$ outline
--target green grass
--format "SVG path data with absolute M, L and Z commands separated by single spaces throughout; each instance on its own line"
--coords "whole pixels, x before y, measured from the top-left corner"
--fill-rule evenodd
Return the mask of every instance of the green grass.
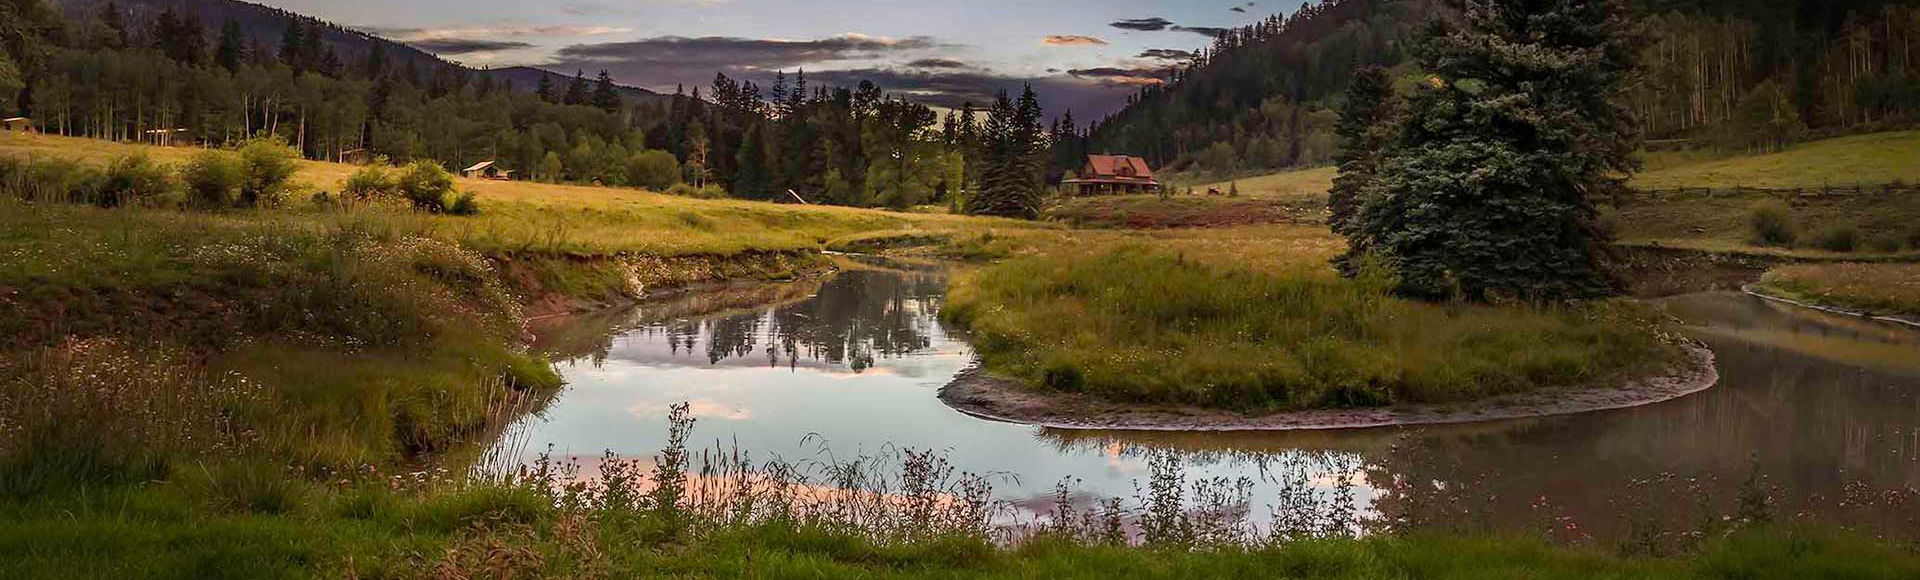
M 1874 314 L 1920 317 L 1920 264 L 1909 263 L 1895 264 L 1834 263 L 1830 264 L 1801 264 L 1778 267 L 1764 275 L 1757 287 L 1761 291 L 1786 298 Z
M 953 284 L 944 316 L 969 330 L 973 344 L 991 370 L 1041 386 L 1129 402 L 1187 404 L 1254 411 L 1465 401 L 1546 387 L 1575 386 L 1663 367 L 1676 351 L 1656 336 L 1653 317 L 1620 303 L 1559 307 L 1432 305 L 1389 297 L 1390 281 L 1376 276 L 1355 281 L 1335 279 L 1320 261 L 1274 266 L 1235 266 L 1204 262 L 1176 251 L 1127 245 L 1075 251 L 1011 262 L 959 277 Z
M 456 178 L 457 190 L 475 192 L 484 212 L 474 217 L 401 214 L 384 218 L 395 228 L 457 241 L 467 248 L 489 253 L 514 251 L 593 255 L 644 254 L 663 256 L 694 255 L 727 255 L 753 251 L 815 250 L 835 238 L 888 229 L 954 230 L 981 227 L 1017 228 L 1034 226 L 1020 221 L 918 213 L 899 213 L 839 207 L 788 205 L 744 201 L 691 199 L 640 190 Z M 161 164 L 180 165 L 199 149 L 153 147 L 56 136 L 0 133 L 0 156 L 74 159 L 99 167 L 128 155 L 141 154 Z M 356 166 L 303 160 L 293 180 L 300 188 L 289 208 L 228 213 L 229 222 L 270 223 L 282 230 L 322 230 L 341 216 L 305 202 L 310 191 L 338 192 Z
M 1909 184 L 1920 184 L 1920 130 L 1850 136 L 1806 143 L 1778 153 L 1754 156 L 1737 156 L 1715 159 L 1713 155 L 1689 152 L 1649 154 L 1647 172 L 1635 176 L 1631 185 L 1644 189 L 1670 189 L 1678 187 L 1700 187 L 1723 188 L 1743 187 L 1776 189 L 1791 188 L 1850 187 L 1855 184 L 1878 185 L 1899 181 Z

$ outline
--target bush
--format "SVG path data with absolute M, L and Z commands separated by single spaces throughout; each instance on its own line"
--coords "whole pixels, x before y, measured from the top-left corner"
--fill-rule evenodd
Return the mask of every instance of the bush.
M 274 205 L 284 198 L 290 180 L 298 168 L 299 153 L 276 138 L 250 140 L 238 150 L 245 176 L 245 181 L 241 191 L 240 203 L 247 206 Z
M 1916 225 L 1911 228 L 1907 234 L 1906 239 L 1909 249 L 1920 250 L 1920 225 Z
M 445 212 L 451 215 L 462 216 L 470 216 L 480 214 L 480 207 L 473 192 L 465 192 L 460 194 L 451 206 Z
M 239 204 L 239 193 L 247 179 L 246 171 L 239 156 L 227 151 L 207 150 L 193 156 L 182 170 L 180 177 L 190 192 L 192 204 L 202 207 L 230 207 Z
M 32 160 L 22 163 L 9 171 L 15 174 L 5 186 L 17 196 L 28 201 L 86 203 L 95 199 L 100 189 L 103 178 L 99 171 L 70 159 L 49 158 Z
M 631 155 L 626 162 L 627 180 L 629 184 L 651 190 L 664 192 L 680 183 L 681 169 L 679 162 L 671 153 L 663 150 L 648 150 Z
M 395 180 L 384 166 L 376 164 L 363 167 L 351 174 L 341 186 L 341 196 L 343 200 L 364 201 L 392 195 L 396 190 Z
M 1758 204 L 1750 211 L 1749 222 L 1755 237 L 1755 242 L 1764 245 L 1786 246 L 1795 243 L 1797 236 L 1791 217 L 1790 209 L 1784 202 L 1777 200 L 1768 200 Z
M 1873 237 L 1867 241 L 1866 247 L 1872 251 L 1884 253 L 1893 253 L 1901 251 L 1904 245 L 1903 241 L 1900 237 L 1892 235 L 1882 235 Z
M 152 162 L 144 155 L 137 154 L 119 158 L 109 165 L 93 203 L 102 207 L 116 207 L 121 205 L 159 196 L 168 192 L 172 186 L 172 178 L 167 169 Z
M 1825 231 L 1816 238 L 1815 242 L 1818 247 L 1825 250 L 1836 252 L 1854 252 L 1860 245 L 1860 233 L 1856 228 L 1849 226 L 1840 226 Z
M 416 210 L 438 213 L 444 213 L 448 207 L 448 197 L 455 191 L 452 175 L 437 163 L 423 160 L 415 162 L 406 167 L 396 181 L 395 186 L 399 193 L 409 201 Z
M 710 184 L 704 187 L 695 187 L 689 184 L 679 183 L 665 190 L 665 194 L 700 199 L 722 199 L 727 196 L 725 190 L 715 185 Z

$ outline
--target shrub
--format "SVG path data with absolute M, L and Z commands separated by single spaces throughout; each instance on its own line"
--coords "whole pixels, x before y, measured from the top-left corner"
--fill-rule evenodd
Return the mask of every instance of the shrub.
M 144 155 L 137 154 L 117 159 L 109 165 L 102 181 L 100 189 L 92 202 L 102 207 L 116 207 L 120 205 L 158 196 L 169 191 L 172 186 L 172 179 L 167 169 L 152 162 Z
M 453 176 L 436 162 L 421 160 L 408 165 L 395 182 L 395 187 L 412 205 L 416 210 L 438 213 L 444 213 L 448 207 L 448 198 L 454 191 Z
M 695 187 L 689 184 L 679 183 L 665 190 L 666 194 L 699 199 L 722 199 L 726 197 L 725 190 L 715 185 L 710 184 L 704 187 Z
M 6 187 L 23 200 L 42 202 L 89 202 L 96 198 L 103 179 L 99 171 L 72 160 L 59 158 L 27 160 L 8 170 L 15 175 L 8 180 Z
M 1854 252 L 1860 245 L 1860 232 L 1852 226 L 1838 226 L 1822 232 L 1815 240 L 1816 245 L 1822 249 L 1835 252 Z
M 445 212 L 451 215 L 462 216 L 468 216 L 480 214 L 480 207 L 473 192 L 462 192 Z
M 1758 204 L 1750 211 L 1749 222 L 1757 243 L 1764 245 L 1777 245 L 1784 246 L 1793 244 L 1797 238 L 1789 208 L 1784 202 L 1777 200 L 1768 200 Z
M 298 152 L 276 138 L 250 140 L 238 150 L 245 176 L 245 181 L 241 191 L 240 203 L 247 206 L 264 205 L 273 205 L 284 198 L 290 180 L 297 170 Z
M 1907 244 L 1910 249 L 1920 250 L 1920 225 L 1914 225 L 1908 232 L 1906 238 Z
M 681 168 L 677 159 L 669 152 L 662 150 L 648 150 L 631 155 L 626 162 L 627 183 L 654 191 L 666 191 L 680 182 Z
M 1893 253 L 1901 251 L 1904 244 L 1900 237 L 1892 235 L 1883 235 L 1873 237 L 1867 241 L 1866 247 L 1872 251 L 1884 253 Z
M 215 150 L 208 150 L 194 155 L 182 170 L 180 177 L 190 192 L 192 204 L 203 207 L 231 207 L 239 202 L 239 193 L 246 180 L 246 173 L 240 158 L 231 152 Z
M 394 179 L 384 166 L 376 164 L 362 167 L 351 174 L 341 186 L 341 195 L 344 200 L 364 201 L 393 194 L 396 188 Z

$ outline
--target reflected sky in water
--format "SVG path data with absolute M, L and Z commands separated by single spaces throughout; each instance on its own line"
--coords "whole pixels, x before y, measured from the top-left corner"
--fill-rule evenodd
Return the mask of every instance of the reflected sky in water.
M 651 456 L 665 442 L 667 406 L 688 401 L 697 420 L 694 441 L 747 450 L 757 459 L 799 461 L 884 453 L 900 448 L 940 450 L 962 471 L 996 475 L 1001 498 L 1039 504 L 1064 477 L 1095 495 L 1132 497 L 1147 475 L 1147 450 L 1167 449 L 1182 452 L 1192 477 L 1247 477 L 1255 480 L 1256 514 L 1278 487 L 1269 481 L 1278 470 L 1310 468 L 1363 474 L 1369 481 L 1475 481 L 1487 519 L 1514 528 L 1540 519 L 1534 504 L 1543 496 L 1602 535 L 1627 483 L 1665 473 L 1737 484 L 1757 465 L 1787 496 L 1782 506 L 1796 510 L 1806 497 L 1837 497 L 1849 482 L 1880 490 L 1920 487 L 1920 333 L 1891 325 L 1822 314 L 1732 293 L 1690 295 L 1660 303 L 1717 352 L 1723 383 L 1705 393 L 1656 406 L 1564 417 L 1410 429 L 1282 433 L 1150 433 L 1058 431 L 979 420 L 944 407 L 935 392 L 972 360 L 967 345 L 943 329 L 936 318 L 946 282 L 938 272 L 857 269 L 811 285 L 789 285 L 755 305 L 699 316 L 697 306 L 666 304 L 578 319 L 543 331 L 540 347 L 553 354 L 570 385 L 565 393 L 501 444 L 524 460 L 551 444 L 558 455 L 596 456 L 606 450 L 633 457 Z M 1362 499 L 1391 508 L 1392 494 L 1362 487 Z

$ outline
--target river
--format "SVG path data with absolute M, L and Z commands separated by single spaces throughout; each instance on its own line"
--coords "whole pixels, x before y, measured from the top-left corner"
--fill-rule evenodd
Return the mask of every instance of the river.
M 1667 403 L 1627 410 L 1455 426 L 1323 432 L 1158 433 L 1061 431 L 981 420 L 949 409 L 935 397 L 939 388 L 971 362 L 969 346 L 937 320 L 945 285 L 942 270 L 881 264 L 850 269 L 827 280 L 702 296 L 544 323 L 535 347 L 552 355 L 569 386 L 558 398 L 520 422 L 493 450 L 511 464 L 545 452 L 590 461 L 608 450 L 625 457 L 650 458 L 666 441 L 668 407 L 689 402 L 698 447 L 746 450 L 755 458 L 802 462 L 885 456 L 903 449 L 937 450 L 962 471 L 988 476 L 997 497 L 1038 512 L 1050 507 L 1056 483 L 1071 481 L 1082 497 L 1133 497 L 1146 484 L 1149 453 L 1169 450 L 1181 458 L 1187 477 L 1248 480 L 1256 520 L 1284 481 L 1308 469 L 1312 484 L 1328 489 L 1340 477 L 1351 477 L 1362 508 L 1450 510 L 1499 529 L 1548 529 L 1574 537 L 1618 537 L 1634 509 L 1675 521 L 1732 512 L 1738 490 L 1768 489 L 1776 514 L 1913 530 L 1913 515 L 1886 513 L 1884 498 L 1920 488 L 1920 332 L 1900 326 L 1820 313 L 1730 291 L 1687 295 L 1658 302 L 1717 353 L 1722 381 L 1712 390 Z M 1446 491 L 1414 509 L 1409 488 Z

